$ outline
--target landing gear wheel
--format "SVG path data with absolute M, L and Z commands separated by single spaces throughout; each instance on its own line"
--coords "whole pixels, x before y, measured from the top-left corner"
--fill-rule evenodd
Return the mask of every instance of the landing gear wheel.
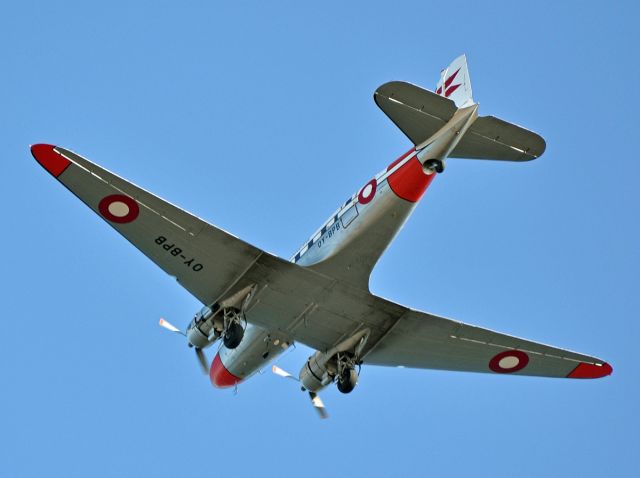
M 358 378 L 358 374 L 354 368 L 345 368 L 341 374 L 338 378 L 337 385 L 338 390 L 342 393 L 346 394 L 350 393 L 354 389 L 357 384 Z
M 224 333 L 223 338 L 223 342 L 225 347 L 229 349 L 235 349 L 239 345 L 242 340 L 244 334 L 244 330 L 241 324 L 237 322 L 232 322 Z
M 438 174 L 443 172 L 445 168 L 445 164 L 442 160 L 434 159 L 429 159 L 425 164 L 425 166 L 429 169 L 435 170 Z

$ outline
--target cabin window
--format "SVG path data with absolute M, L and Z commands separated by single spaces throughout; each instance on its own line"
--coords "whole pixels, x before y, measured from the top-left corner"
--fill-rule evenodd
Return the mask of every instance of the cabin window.
M 346 228 L 353 222 L 358 215 L 357 207 L 356 204 L 351 205 L 346 211 L 343 212 L 340 219 L 343 227 Z

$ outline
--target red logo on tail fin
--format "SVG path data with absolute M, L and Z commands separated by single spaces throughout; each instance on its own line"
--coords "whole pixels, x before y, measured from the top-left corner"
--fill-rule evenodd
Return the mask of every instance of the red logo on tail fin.
M 460 83 L 453 85 L 452 84 L 460 70 L 460 68 L 445 80 L 444 85 L 437 88 L 436 93 L 444 96 L 448 98 L 461 84 Z M 444 88 L 444 94 L 442 93 Z

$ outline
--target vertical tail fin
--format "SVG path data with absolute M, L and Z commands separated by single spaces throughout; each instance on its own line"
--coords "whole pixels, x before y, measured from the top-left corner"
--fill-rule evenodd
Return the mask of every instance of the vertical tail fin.
M 441 71 L 441 76 L 435 92 L 440 95 L 453 100 L 458 108 L 470 105 L 474 103 L 472 96 L 471 84 L 465 55 L 461 55 L 452 62 L 448 67 Z

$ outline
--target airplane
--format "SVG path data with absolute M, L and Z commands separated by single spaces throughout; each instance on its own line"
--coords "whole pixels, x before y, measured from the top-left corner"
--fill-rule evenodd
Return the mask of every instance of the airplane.
M 400 230 L 436 176 L 444 172 L 448 157 L 519 162 L 540 158 L 547 146 L 542 136 L 493 116 L 478 116 L 479 105 L 473 99 L 466 57 L 462 54 L 443 70 L 434 92 L 406 82 L 392 81 L 376 89 L 373 99 L 393 123 L 410 139 L 414 146 L 373 177 L 343 203 L 287 261 L 262 250 L 140 188 L 64 147 L 35 143 L 30 149 L 37 162 L 89 207 L 203 304 L 184 331 L 161 318 L 160 326 L 185 336 L 215 388 L 236 387 L 297 342 L 315 349 L 296 377 L 274 365 L 273 373 L 298 381 L 323 419 L 328 416 L 318 392 L 334 382 L 341 393 L 351 393 L 358 382 L 360 367 L 366 365 L 583 379 L 610 376 L 613 367 L 601 359 L 530 341 L 402 306 L 369 292 L 369 278 L 375 264 Z M 219 347 L 210 365 L 203 350 L 218 342 Z

